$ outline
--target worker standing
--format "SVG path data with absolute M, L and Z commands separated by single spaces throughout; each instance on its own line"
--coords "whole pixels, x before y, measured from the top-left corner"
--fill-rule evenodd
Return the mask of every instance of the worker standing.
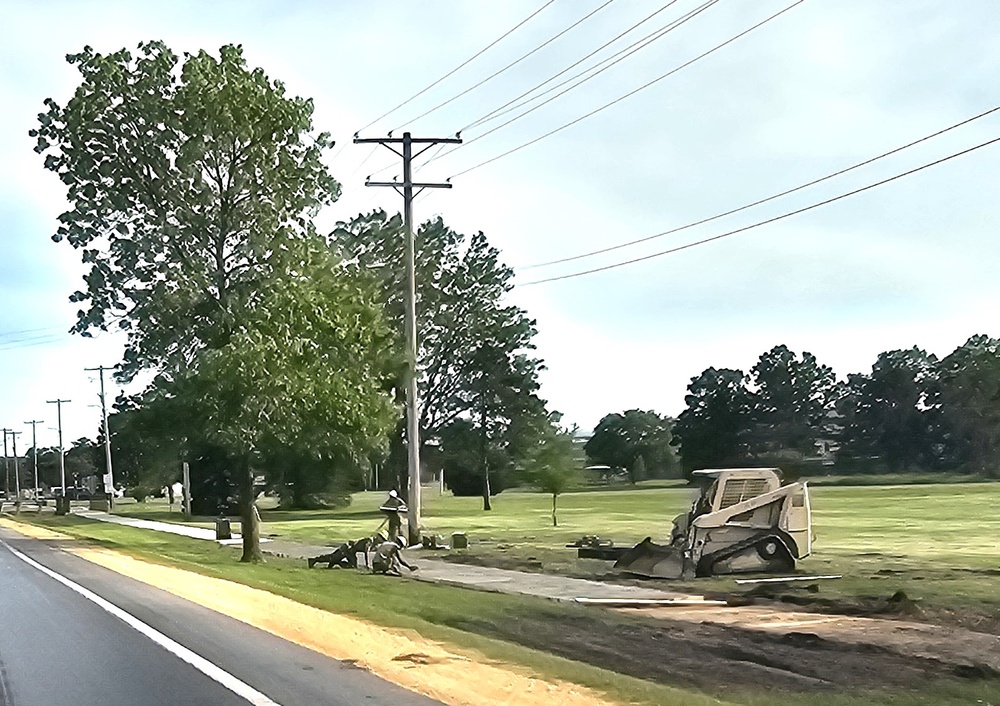
M 402 519 L 401 515 L 406 513 L 408 509 L 405 502 L 399 496 L 394 488 L 378 509 L 387 515 L 389 541 L 395 540 L 398 537 L 402 536 Z

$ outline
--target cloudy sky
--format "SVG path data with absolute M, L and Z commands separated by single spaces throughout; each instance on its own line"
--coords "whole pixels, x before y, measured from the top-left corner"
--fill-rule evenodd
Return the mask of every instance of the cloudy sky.
M 651 255 L 757 223 L 900 174 L 1000 136 L 1000 111 L 860 169 L 746 211 L 629 247 L 546 267 L 533 266 L 641 239 L 742 206 L 843 169 L 1000 106 L 1000 6 L 993 0 L 802 0 L 553 0 L 216 1 L 0 0 L 0 303 L 0 425 L 24 431 L 19 448 L 31 441 L 24 420 L 41 419 L 39 444 L 55 444 L 55 409 L 45 401 L 63 397 L 66 439 L 97 434 L 97 383 L 82 368 L 118 362 L 122 343 L 111 335 L 83 341 L 66 333 L 76 313 L 67 299 L 83 274 L 76 251 L 48 240 L 65 205 L 60 182 L 43 169 L 28 134 L 46 96 L 65 103 L 78 79 L 63 57 L 87 44 L 104 53 L 159 38 L 178 52 L 243 43 L 249 61 L 316 103 L 316 124 L 338 139 L 329 164 L 344 186 L 344 198 L 322 215 L 324 225 L 379 207 L 398 211 L 401 199 L 391 190 L 364 188 L 365 175 L 388 180 L 400 172 L 392 154 L 349 142 L 354 131 L 373 137 L 406 127 L 419 136 L 449 136 L 462 128 L 467 144 L 425 166 L 419 178 L 438 181 L 453 176 L 454 190 L 432 192 L 415 203 L 418 220 L 438 214 L 462 233 L 483 230 L 518 273 L 513 299 L 538 320 L 538 351 L 546 362 L 542 394 L 570 420 L 590 429 L 605 413 L 637 407 L 678 414 L 689 379 L 708 366 L 750 368 L 762 352 L 777 344 L 810 351 L 841 375 L 868 370 L 880 351 L 917 345 L 943 356 L 976 332 L 999 336 L 1000 252 L 995 171 L 1000 145 L 987 146 L 863 193 L 713 242 L 589 275 L 534 283 Z M 655 32 L 656 38 L 561 96 L 591 72 L 498 119 L 470 126 L 581 59 L 585 59 L 537 92 L 573 77 Z M 452 75 L 381 120 L 376 119 L 451 71 L 537 11 L 531 19 Z M 665 75 L 663 79 L 549 137 L 480 167 L 476 166 L 586 115 Z M 688 66 L 674 70 L 791 5 L 788 11 Z M 487 136 L 486 132 L 555 95 L 553 100 Z M 672 31 L 659 31 L 701 9 Z

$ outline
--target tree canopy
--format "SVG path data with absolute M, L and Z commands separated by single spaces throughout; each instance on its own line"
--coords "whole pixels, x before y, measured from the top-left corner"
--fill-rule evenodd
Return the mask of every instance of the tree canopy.
M 418 360 L 421 441 L 438 443 L 452 468 L 446 475 L 458 490 L 470 487 L 455 474 L 478 474 L 485 505 L 489 505 L 491 470 L 504 471 L 519 453 L 520 430 L 545 417 L 544 402 L 537 397 L 541 361 L 533 355 L 535 323 L 523 310 L 504 301 L 512 286 L 513 271 L 500 261 L 500 253 L 481 232 L 469 237 L 449 229 L 439 217 L 420 225 L 414 239 L 417 296 Z M 401 217 L 375 211 L 338 225 L 330 237 L 331 245 L 352 269 L 377 276 L 386 310 L 397 334 L 398 348 L 403 350 L 403 234 Z M 458 459 L 477 460 L 475 469 L 453 467 Z M 400 423 L 396 436 L 397 445 L 402 443 L 405 431 Z M 478 438 L 478 444 L 470 443 L 473 432 Z
M 48 98 L 35 131 L 36 151 L 45 155 L 45 167 L 60 176 L 72 208 L 60 216 L 54 241 L 68 240 L 89 267 L 84 286 L 70 298 L 82 305 L 74 331 L 84 334 L 113 327 L 129 331 L 121 376 L 129 380 L 141 369 L 181 369 L 202 348 L 220 348 L 235 331 L 245 310 L 254 306 L 263 282 L 281 274 L 273 259 L 291 239 L 313 232 L 312 215 L 339 195 L 339 186 L 320 159 L 331 143 L 326 133 L 312 134 L 312 101 L 285 96 L 284 85 L 247 66 L 240 46 L 224 45 L 217 58 L 204 51 L 180 59 L 161 42 L 140 43 L 137 56 L 124 49 L 104 56 L 88 47 L 66 58 L 81 74 L 81 83 L 65 107 Z
M 666 477 L 675 470 L 676 460 L 671 445 L 673 420 L 651 411 L 633 409 L 620 413 L 609 414 L 601 419 L 585 446 L 585 452 L 592 463 L 626 470 L 632 483 L 644 480 L 646 476 L 657 477 Z
M 240 46 L 224 45 L 217 57 L 203 51 L 180 58 L 159 41 L 140 44 L 137 56 L 126 50 L 103 56 L 89 48 L 67 58 L 81 73 L 81 83 L 65 107 L 48 98 L 34 135 L 46 168 L 60 175 L 72 208 L 61 216 L 54 241 L 68 240 L 89 267 L 83 288 L 70 298 L 82 305 L 74 331 L 84 335 L 116 327 L 129 333 L 119 377 L 129 381 L 141 370 L 153 370 L 157 379 L 142 401 L 160 406 L 160 413 L 195 420 L 201 435 L 184 440 L 190 448 L 218 445 L 239 468 L 245 561 L 259 558 L 254 511 L 253 458 L 266 450 L 293 443 L 314 453 L 354 458 L 379 445 L 386 426 L 398 416 L 386 391 L 394 356 L 382 309 L 366 276 L 345 269 L 317 234 L 312 220 L 321 207 L 336 200 L 340 188 L 321 160 L 330 136 L 313 131 L 311 100 L 287 96 L 282 83 L 247 65 Z

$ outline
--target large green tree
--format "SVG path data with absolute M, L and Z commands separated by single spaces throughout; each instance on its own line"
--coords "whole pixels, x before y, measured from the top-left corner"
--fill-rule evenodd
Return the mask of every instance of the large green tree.
M 782 344 L 762 354 L 750 373 L 752 427 L 744 439 L 754 455 L 792 451 L 807 456 L 815 454 L 816 442 L 831 435 L 828 416 L 833 410 L 839 388 L 832 369 L 819 363 L 811 353 L 805 351 L 800 357 Z
M 678 417 L 673 429 L 674 443 L 679 446 L 684 473 L 700 468 L 709 468 L 741 463 L 747 459 L 745 436 L 750 424 L 750 394 L 746 382 L 746 376 L 741 370 L 708 368 L 690 382 L 685 400 L 687 407 Z
M 545 419 L 544 404 L 537 397 L 540 362 L 532 353 L 535 322 L 521 309 L 505 301 L 513 285 L 513 271 L 500 261 L 500 254 L 480 232 L 469 238 L 447 227 L 439 217 L 420 225 L 414 239 L 417 298 L 418 359 L 416 363 L 420 393 L 420 426 L 422 442 L 450 443 L 464 450 L 451 454 L 456 457 L 466 453 L 464 440 L 470 427 L 480 435 L 479 472 L 482 478 L 484 506 L 489 506 L 492 459 L 517 455 L 517 429 L 531 424 L 524 417 Z M 403 348 L 404 285 L 403 234 L 401 218 L 379 210 L 339 224 L 329 238 L 332 246 L 352 268 L 378 276 L 385 308 L 397 332 L 399 349 Z M 397 447 L 403 443 L 405 430 L 400 423 L 395 436 Z M 402 389 L 402 368 L 397 389 Z M 400 461 L 406 454 L 395 454 Z
M 161 42 L 140 43 L 137 55 L 125 50 L 103 56 L 88 47 L 66 58 L 80 71 L 81 83 L 64 107 L 49 98 L 35 130 L 36 150 L 45 155 L 45 166 L 63 180 L 72 209 L 62 214 L 53 240 L 68 240 L 89 267 L 83 288 L 71 297 L 82 305 L 74 331 L 86 335 L 96 329 L 121 328 L 129 333 L 120 377 L 131 379 L 139 370 L 153 368 L 169 374 L 186 366 L 201 349 L 223 347 L 255 303 L 263 282 L 280 273 L 273 257 L 290 239 L 312 232 L 312 215 L 339 195 L 339 186 L 320 159 L 330 143 L 326 133 L 312 133 L 312 101 L 286 95 L 283 84 L 270 80 L 262 70 L 247 67 L 240 46 L 223 46 L 217 58 L 204 51 L 180 59 Z
M 632 483 L 644 479 L 637 477 L 636 469 L 645 468 L 644 476 L 665 477 L 674 471 L 677 462 L 671 445 L 673 420 L 651 411 L 633 409 L 620 413 L 609 414 L 601 419 L 585 446 L 586 453 L 591 462 L 626 470 Z
M 312 458 L 345 459 L 356 464 L 382 445 L 399 412 L 383 384 L 394 364 L 392 337 L 371 284 L 338 268 L 336 260 L 320 239 L 306 239 L 289 244 L 287 276 L 272 281 L 224 347 L 202 349 L 188 368 L 164 384 L 163 395 L 203 423 L 207 440 L 229 451 L 236 465 L 240 491 L 245 561 L 259 561 L 258 522 L 253 508 L 255 459 L 279 449 L 308 449 Z
M 976 334 L 940 362 L 939 375 L 940 392 L 935 401 L 941 406 L 954 454 L 954 463 L 968 469 L 995 477 L 1000 476 L 1000 384 L 1000 340 Z
M 104 56 L 88 48 L 67 58 L 81 72 L 81 83 L 65 107 L 49 99 L 33 134 L 47 166 L 66 184 L 71 209 L 62 215 L 54 240 L 68 240 L 89 267 L 85 287 L 71 297 L 82 305 L 74 331 L 83 334 L 115 327 L 129 332 L 120 377 L 128 381 L 144 368 L 157 373 L 152 397 L 196 418 L 213 443 L 223 446 L 238 465 L 244 523 L 244 561 L 258 558 L 251 461 L 263 450 L 292 443 L 348 455 L 369 449 L 393 411 L 383 390 L 389 341 L 364 279 L 344 271 L 315 233 L 312 216 L 338 196 L 339 186 L 322 162 L 323 151 L 331 145 L 327 134 L 313 132 L 311 100 L 287 96 L 283 84 L 246 65 L 240 46 L 223 46 L 217 57 L 203 51 L 181 59 L 160 42 L 141 43 L 137 56 L 125 50 Z
M 837 405 L 841 418 L 841 426 L 839 455 L 843 460 L 869 465 L 873 462 L 893 473 L 935 464 L 940 436 L 935 420 L 940 419 L 940 410 L 931 405 L 938 374 L 936 358 L 925 351 L 915 347 L 907 350 L 895 350 L 881 353 L 869 374 L 849 374 L 842 396 Z

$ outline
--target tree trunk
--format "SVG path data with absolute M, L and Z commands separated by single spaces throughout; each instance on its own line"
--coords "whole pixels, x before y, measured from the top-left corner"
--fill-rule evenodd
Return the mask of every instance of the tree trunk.
M 486 426 L 487 414 L 485 404 L 481 413 L 481 455 L 483 470 L 483 511 L 491 511 L 491 493 L 489 473 L 488 446 L 487 430 Z
M 557 527 L 557 520 L 556 509 L 557 495 L 554 493 L 552 496 L 552 517 L 553 527 Z
M 244 454 L 240 460 L 240 475 L 241 479 L 239 503 L 241 512 L 241 528 L 243 552 L 240 561 L 246 563 L 256 563 L 264 561 L 260 548 L 259 533 L 260 529 L 259 518 L 254 502 L 254 475 L 251 467 L 249 454 Z
M 483 499 L 483 511 L 491 511 L 491 494 L 488 464 L 484 468 Z

